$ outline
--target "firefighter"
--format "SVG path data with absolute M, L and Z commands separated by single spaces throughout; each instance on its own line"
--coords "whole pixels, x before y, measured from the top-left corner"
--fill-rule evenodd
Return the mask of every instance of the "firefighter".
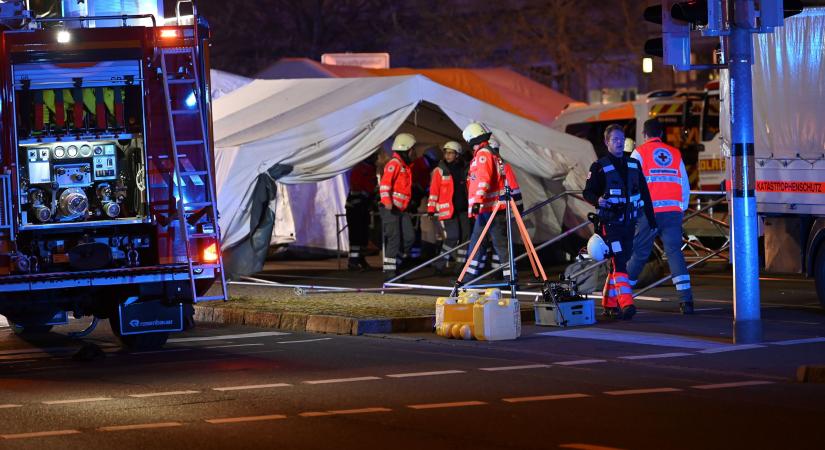
M 498 204 L 500 196 L 504 193 L 505 183 L 505 169 L 500 157 L 490 147 L 492 132 L 482 124 L 474 122 L 468 125 L 463 131 L 463 136 L 473 149 L 473 155 L 468 174 L 468 194 L 469 216 L 475 219 L 470 241 L 469 252 L 473 249 L 494 210 L 501 210 L 506 206 Z M 506 230 L 506 215 L 502 213 L 497 213 L 488 231 L 496 254 L 502 259 L 506 257 L 508 250 Z M 483 252 L 479 249 L 471 262 L 467 272 L 472 276 L 478 275 L 484 264 Z M 510 276 L 508 269 L 502 274 L 506 278 Z
M 365 253 L 369 240 L 369 234 L 370 214 L 377 185 L 376 168 L 377 152 L 356 165 L 352 170 L 349 178 L 350 190 L 345 205 L 350 249 L 348 263 L 348 269 L 366 271 L 371 269 L 365 258 Z
M 693 314 L 693 296 L 689 276 L 682 249 L 682 223 L 685 210 L 689 204 L 690 192 L 689 177 L 679 150 L 662 142 L 663 128 L 660 122 L 655 118 L 646 121 L 643 126 L 643 135 L 645 142 L 630 155 L 641 162 L 642 170 L 646 178 L 658 227 L 658 235 L 662 240 L 673 282 L 680 297 L 680 311 L 684 314 Z M 632 256 L 628 264 L 629 283 L 634 286 L 648 259 L 656 233 L 652 233 L 650 227 L 643 216 L 638 221 Z
M 408 255 L 414 240 L 414 232 L 410 216 L 407 211 L 411 202 L 412 188 L 411 170 L 412 150 L 416 142 L 415 136 L 408 133 L 400 133 L 395 138 L 392 145 L 393 155 L 389 162 L 385 165 L 379 187 L 379 193 L 381 206 L 380 215 L 382 220 L 384 253 L 383 258 L 383 269 L 385 276 L 389 278 L 400 272 L 401 264 Z
M 442 246 L 442 253 L 448 252 L 457 245 L 469 239 L 470 231 L 470 222 L 467 213 L 468 202 L 466 181 L 467 177 L 467 169 L 461 156 L 463 152 L 461 144 L 455 141 L 448 141 L 442 147 L 444 157 L 432 172 L 427 208 L 430 217 L 436 216 L 443 225 L 446 233 Z M 451 254 L 433 262 L 436 275 L 443 275 Z M 459 268 L 465 263 L 467 248 L 460 248 L 457 252 L 455 260 Z
M 643 210 L 651 229 L 656 230 L 656 221 L 651 204 L 649 192 L 638 160 L 631 158 L 624 152 L 625 136 L 622 127 L 616 123 L 605 128 L 604 138 L 609 153 L 591 165 L 583 195 L 587 201 L 597 208 L 601 226 L 600 233 L 610 249 L 612 260 L 612 266 L 605 283 L 602 302 L 605 317 L 630 320 L 636 312 L 627 271 L 627 263 L 631 255 L 637 218 Z

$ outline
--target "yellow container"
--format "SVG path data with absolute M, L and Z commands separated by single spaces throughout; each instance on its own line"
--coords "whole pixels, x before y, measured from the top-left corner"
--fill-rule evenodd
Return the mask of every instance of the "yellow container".
M 501 340 L 510 340 L 518 338 L 521 332 L 521 324 L 519 303 L 516 299 L 506 298 L 498 298 L 494 295 L 478 301 L 473 306 L 473 314 L 474 334 L 476 339 L 492 341 Z

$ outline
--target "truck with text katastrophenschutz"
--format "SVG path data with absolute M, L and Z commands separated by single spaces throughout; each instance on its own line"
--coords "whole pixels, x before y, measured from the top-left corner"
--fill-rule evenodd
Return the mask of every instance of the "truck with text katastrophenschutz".
M 192 324 L 194 302 L 226 299 L 226 285 L 222 266 L 216 204 L 209 90 L 209 28 L 190 1 L 191 15 L 181 15 L 181 1 L 175 17 L 164 21 L 162 1 L 89 1 L 63 1 L 61 13 L 40 14 L 26 10 L 27 1 L 0 2 L 0 197 L 0 312 L 18 333 L 44 332 L 68 321 L 68 314 L 109 320 L 113 331 L 128 348 L 162 347 L 169 335 Z

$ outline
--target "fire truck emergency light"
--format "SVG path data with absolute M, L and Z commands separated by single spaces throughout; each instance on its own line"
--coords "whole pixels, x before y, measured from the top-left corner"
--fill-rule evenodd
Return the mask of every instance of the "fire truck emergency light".
M 179 30 L 175 29 L 161 29 L 160 32 L 160 37 L 164 39 L 171 39 L 178 38 L 179 36 Z
M 204 249 L 203 254 L 203 260 L 206 262 L 216 262 L 218 259 L 217 247 L 215 243 L 212 243 Z
M 67 31 L 66 30 L 62 30 L 57 32 L 57 42 L 60 43 L 66 43 L 70 42 L 71 38 L 71 34 Z

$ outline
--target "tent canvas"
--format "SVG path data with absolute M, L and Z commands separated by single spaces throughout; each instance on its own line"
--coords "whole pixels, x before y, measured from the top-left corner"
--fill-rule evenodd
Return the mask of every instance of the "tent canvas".
M 279 182 L 290 184 L 321 181 L 343 173 L 371 153 L 406 123 L 415 126 L 415 110 L 421 105 L 432 105 L 447 116 L 457 130 L 476 119 L 491 127 L 502 146 L 502 156 L 516 167 L 527 206 L 565 189 L 582 189 L 589 165 L 596 159 L 590 143 L 551 129 L 434 82 L 423 76 L 395 77 L 335 79 L 257 80 L 215 101 L 214 108 L 214 133 L 216 142 L 218 198 L 225 249 L 230 249 L 248 238 L 252 230 L 253 200 L 260 201 L 254 194 L 257 183 L 270 183 L 271 170 L 276 167 L 287 167 L 292 170 L 280 177 Z M 528 220 L 535 239 L 545 239 L 558 233 L 566 221 L 568 225 L 584 215 L 589 207 L 576 200 L 552 205 Z

